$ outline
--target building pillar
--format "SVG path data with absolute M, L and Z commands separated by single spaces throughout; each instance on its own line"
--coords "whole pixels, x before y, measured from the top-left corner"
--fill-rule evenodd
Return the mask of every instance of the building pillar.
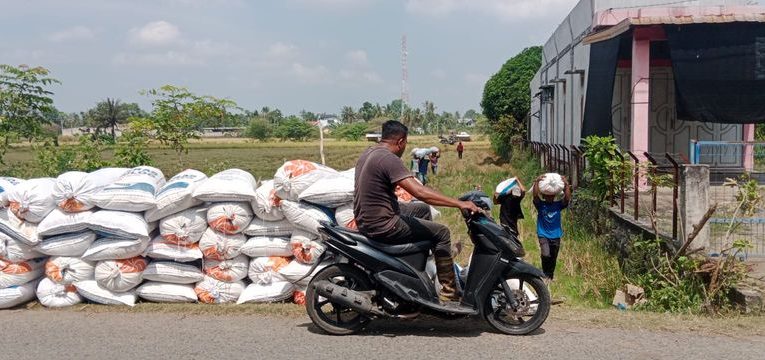
M 743 161 L 744 169 L 749 172 L 753 171 L 754 166 L 753 145 L 749 144 L 744 145 Z M 753 142 L 755 138 L 755 124 L 743 124 L 743 141 L 748 142 Z
M 649 104 L 650 92 L 650 37 L 644 36 L 637 28 L 633 36 L 632 56 L 631 67 L 631 87 L 632 91 L 631 102 L 631 129 L 630 150 L 642 161 L 646 161 L 643 152 L 649 151 L 649 116 L 650 108 Z

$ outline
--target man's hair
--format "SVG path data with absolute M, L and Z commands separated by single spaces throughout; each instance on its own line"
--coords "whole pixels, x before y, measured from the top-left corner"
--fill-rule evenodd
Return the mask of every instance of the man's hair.
M 392 139 L 398 139 L 407 136 L 408 132 L 408 128 L 400 122 L 395 120 L 387 120 L 382 126 L 382 132 L 381 137 L 383 140 Z

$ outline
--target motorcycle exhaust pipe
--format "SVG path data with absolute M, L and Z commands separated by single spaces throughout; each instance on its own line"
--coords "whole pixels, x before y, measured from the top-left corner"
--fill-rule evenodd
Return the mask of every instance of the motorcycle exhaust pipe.
M 352 290 L 332 283 L 325 280 L 321 280 L 312 285 L 318 294 L 336 304 L 349 307 L 363 314 L 371 314 L 379 316 L 383 316 L 385 315 L 373 302 L 370 296 L 361 292 Z

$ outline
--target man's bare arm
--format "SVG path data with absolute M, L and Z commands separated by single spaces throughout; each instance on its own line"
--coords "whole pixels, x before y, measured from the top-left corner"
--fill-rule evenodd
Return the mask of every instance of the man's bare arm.
M 423 185 L 418 182 L 412 177 L 407 178 L 396 183 L 416 198 L 430 205 L 451 207 L 477 212 L 481 210 L 472 202 L 466 201 L 461 201 L 444 195 L 437 191 Z

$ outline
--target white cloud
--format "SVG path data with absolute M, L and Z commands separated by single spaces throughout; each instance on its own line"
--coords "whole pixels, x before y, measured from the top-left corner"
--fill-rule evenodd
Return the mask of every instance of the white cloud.
M 367 53 L 363 50 L 351 50 L 346 53 L 346 57 L 348 61 L 352 64 L 356 66 L 368 66 L 368 58 Z
M 380 84 L 385 83 L 383 79 L 377 72 L 373 71 L 359 71 L 347 69 L 342 69 L 338 74 L 339 79 L 346 85 L 374 84 Z
M 95 34 L 93 30 L 85 26 L 76 26 L 69 28 L 58 31 L 51 34 L 47 37 L 49 41 L 56 42 L 63 42 L 77 40 L 90 40 L 95 38 Z
M 132 43 L 140 45 L 155 46 L 161 46 L 171 44 L 176 42 L 180 39 L 181 33 L 178 27 L 171 23 L 162 20 L 148 23 L 139 28 L 134 28 L 129 31 L 129 37 Z
M 119 53 L 113 57 L 113 63 L 117 65 L 129 65 L 152 66 L 200 66 L 206 63 L 203 59 L 181 51 L 165 51 L 167 52 L 153 53 L 142 53 L 138 54 L 128 53 Z
M 267 56 L 273 59 L 280 60 L 294 59 L 298 55 L 299 51 L 298 47 L 292 44 L 280 42 L 277 42 L 270 45 L 266 53 Z
M 479 85 L 483 86 L 489 78 L 489 76 L 484 74 L 474 73 L 469 73 L 465 75 L 464 79 L 466 83 L 473 85 Z
M 446 78 L 447 76 L 446 72 L 442 69 L 438 68 L 434 69 L 433 69 L 430 74 L 433 78 L 440 80 L 442 80 Z
M 578 0 L 406 0 L 405 7 L 409 13 L 431 16 L 443 16 L 458 12 L 478 13 L 484 15 L 494 16 L 507 21 L 521 19 L 529 19 L 545 17 L 551 17 L 553 13 L 558 12 L 561 17 L 571 10 Z
M 307 66 L 295 61 L 292 65 L 291 70 L 293 75 L 300 81 L 304 83 L 315 84 L 325 82 L 330 79 L 330 73 L 328 69 L 322 65 L 312 66 Z

